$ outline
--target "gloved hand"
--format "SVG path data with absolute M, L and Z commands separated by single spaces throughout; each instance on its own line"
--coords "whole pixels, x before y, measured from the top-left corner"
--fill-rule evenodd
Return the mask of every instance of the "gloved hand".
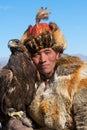
M 7 130 L 33 130 L 32 125 L 31 127 L 30 120 L 27 118 L 25 118 L 21 120 L 16 118 L 12 119 L 11 119 L 8 124 L 7 126 Z

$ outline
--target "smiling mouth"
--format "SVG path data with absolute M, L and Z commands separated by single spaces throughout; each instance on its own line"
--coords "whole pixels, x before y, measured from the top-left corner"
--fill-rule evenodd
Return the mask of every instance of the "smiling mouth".
M 48 65 L 41 65 L 41 68 L 44 69 L 48 68 Z

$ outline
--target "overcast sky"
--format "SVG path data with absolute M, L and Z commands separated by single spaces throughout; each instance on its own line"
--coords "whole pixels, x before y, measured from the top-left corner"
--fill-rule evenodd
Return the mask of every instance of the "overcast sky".
M 40 7 L 47 7 L 51 12 L 51 14 L 48 21 L 43 21 L 49 23 L 50 21 L 54 22 L 58 25 L 65 37 L 67 41 L 67 48 L 65 51 L 65 53 L 72 54 L 82 54 L 86 56 L 87 56 L 87 0 L 0 0 L 0 57 L 9 57 L 10 55 L 10 51 L 8 48 L 8 41 L 11 39 L 16 39 L 14 38 L 20 39 L 22 35 L 27 28 L 30 24 L 33 25 L 35 24 L 35 16 L 37 12 Z

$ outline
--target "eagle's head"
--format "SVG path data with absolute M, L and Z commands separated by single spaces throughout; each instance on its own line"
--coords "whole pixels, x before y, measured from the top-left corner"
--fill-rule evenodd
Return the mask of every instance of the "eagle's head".
M 24 52 L 26 50 L 24 46 L 22 45 L 24 44 L 21 44 L 20 40 L 16 39 L 11 39 L 10 41 L 9 39 L 8 46 L 8 47 L 12 53 L 13 54 L 17 52 Z

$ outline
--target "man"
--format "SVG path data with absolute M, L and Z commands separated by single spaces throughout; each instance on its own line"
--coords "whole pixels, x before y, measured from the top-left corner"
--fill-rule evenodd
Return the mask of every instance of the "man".
M 40 75 L 40 80 L 36 82 L 35 86 L 36 88 L 36 92 L 33 100 L 27 110 L 27 114 L 34 120 L 38 127 L 34 128 L 36 129 L 40 129 L 39 128 L 47 130 L 49 129 L 58 130 L 82 130 L 80 129 L 86 130 L 87 128 L 87 64 L 82 61 L 77 57 L 71 56 L 64 54 L 63 53 L 63 52 L 66 47 L 66 42 L 64 37 L 57 25 L 54 23 L 40 23 L 41 18 L 42 19 L 47 18 L 48 12 L 47 12 L 42 8 L 41 8 L 36 16 L 36 23 L 34 26 L 30 26 L 25 32 L 22 38 L 21 42 L 25 45 L 29 52 L 34 63 L 39 71 Z

